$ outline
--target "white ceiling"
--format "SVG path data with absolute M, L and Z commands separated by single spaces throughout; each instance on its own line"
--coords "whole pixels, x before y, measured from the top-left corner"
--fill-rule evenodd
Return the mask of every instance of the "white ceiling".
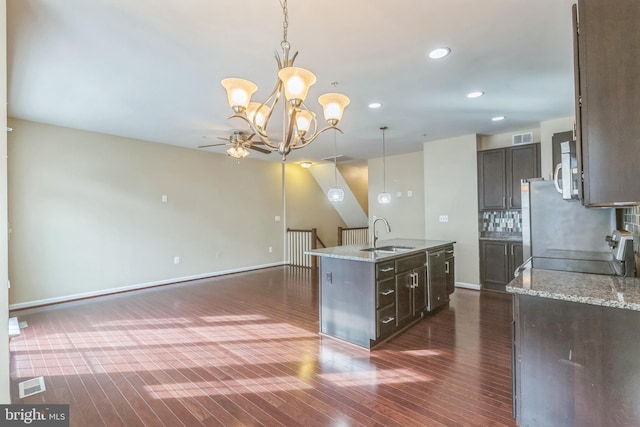
M 570 0 L 403 0 L 393 1 L 351 0 L 289 0 L 289 40 L 293 50 L 300 52 L 295 64 L 313 71 L 319 80 L 311 90 L 307 104 L 313 108 L 319 95 L 334 90 L 330 82 L 340 82 L 336 90 L 347 94 L 352 100 L 339 127 L 345 132 L 338 139 L 338 151 L 349 158 L 363 159 L 381 156 L 381 125 L 389 126 L 386 136 L 388 155 L 420 151 L 424 142 L 474 133 L 495 134 L 537 127 L 540 121 L 573 115 L 573 71 Z M 194 148 L 211 142 L 242 126 L 242 122 L 226 120 L 230 112 L 220 80 L 233 76 L 253 80 L 259 88 L 255 98 L 265 98 L 276 83 L 276 64 L 272 54 L 282 39 L 282 11 L 278 0 L 7 0 L 8 42 L 8 109 L 10 117 Z M 333 137 L 329 131 L 308 147 L 291 154 L 289 160 L 316 160 L 333 154 Z M 452 55 L 436 62 L 425 57 L 432 48 L 445 45 L 452 49 Z M 280 156 L 252 152 L 252 157 L 278 161 Z M 487 93 L 472 101 L 464 95 L 476 89 Z M 384 103 L 380 110 L 367 109 L 371 100 Z M 489 120 L 498 114 L 508 118 L 500 123 Z M 224 153 L 224 146 L 209 150 Z

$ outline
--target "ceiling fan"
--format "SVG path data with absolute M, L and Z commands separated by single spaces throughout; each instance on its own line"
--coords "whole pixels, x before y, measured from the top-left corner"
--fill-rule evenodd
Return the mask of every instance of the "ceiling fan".
M 231 145 L 231 147 L 226 150 L 229 156 L 239 159 L 247 156 L 249 153 L 248 149 L 254 150 L 265 154 L 269 154 L 272 152 L 265 148 L 258 147 L 255 145 L 264 145 L 263 141 L 253 141 L 252 139 L 255 134 L 246 132 L 239 130 L 235 130 L 227 137 L 219 137 L 217 138 L 228 141 L 224 143 L 213 144 L 198 146 L 198 148 L 205 148 L 219 146 Z

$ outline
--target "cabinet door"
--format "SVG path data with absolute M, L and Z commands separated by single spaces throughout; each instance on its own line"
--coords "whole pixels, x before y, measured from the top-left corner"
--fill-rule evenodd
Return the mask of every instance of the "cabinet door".
M 434 253 L 429 253 L 428 272 L 429 296 L 428 294 L 429 306 L 429 310 L 431 311 L 444 304 L 448 301 L 448 297 L 446 280 L 445 259 L 444 251 L 438 251 Z
M 446 257 L 445 260 L 446 285 L 448 295 L 451 294 L 455 291 L 455 257 Z
M 414 316 L 418 315 L 427 308 L 427 298 L 428 294 L 427 289 L 427 273 L 426 268 L 423 267 L 414 271 L 416 279 L 416 284 L 413 289 L 414 294 L 413 297 L 413 312 Z
M 524 262 L 523 255 L 523 247 L 522 243 L 510 243 L 509 253 L 510 257 L 509 270 L 508 270 L 510 275 L 509 279 L 513 278 L 512 274 L 514 273 L 515 269 L 519 267 Z
M 507 189 L 507 207 L 510 209 L 521 209 L 522 205 L 521 200 L 521 180 L 538 177 L 540 176 L 540 144 L 536 143 L 522 146 L 508 148 L 506 151 L 507 157 L 507 178 L 508 182 Z
M 640 109 L 640 88 L 637 71 L 640 67 L 640 38 L 637 34 L 640 20 L 640 2 L 636 0 L 606 0 L 590 1 L 580 0 L 578 4 L 579 26 L 577 49 L 578 88 L 577 99 L 580 131 L 578 145 L 581 152 L 584 175 L 583 203 L 588 206 L 609 205 L 615 202 L 640 202 L 639 170 L 640 146 L 637 139 L 640 134 L 640 121 L 637 116 Z
M 504 149 L 498 149 L 496 150 L 488 150 L 478 152 L 478 182 L 479 210 L 497 210 L 506 208 L 506 154 Z
M 499 241 L 481 241 L 481 284 L 483 289 L 491 289 L 504 291 L 505 287 L 508 282 L 508 243 Z
M 414 279 L 413 278 L 413 272 L 407 272 L 396 275 L 396 325 L 401 326 L 407 322 L 413 315 L 412 289 Z

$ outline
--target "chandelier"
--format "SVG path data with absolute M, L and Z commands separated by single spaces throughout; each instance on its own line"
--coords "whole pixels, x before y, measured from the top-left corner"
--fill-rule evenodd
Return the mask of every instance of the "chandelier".
M 292 150 L 303 148 L 315 140 L 320 134 L 329 129 L 341 130 L 336 127 L 342 117 L 344 110 L 350 101 L 347 96 L 337 93 L 327 93 L 320 96 L 318 100 L 322 107 L 327 126 L 319 130 L 315 114 L 306 106 L 305 101 L 309 88 L 317 81 L 313 73 L 305 69 L 293 66 L 298 52 L 289 57 L 290 45 L 287 40 L 288 22 L 287 0 L 280 1 L 283 12 L 283 39 L 281 43 L 283 60 L 275 50 L 275 57 L 278 68 L 278 78 L 275 87 L 267 99 L 261 102 L 251 101 L 251 97 L 257 89 L 256 85 L 250 81 L 238 78 L 226 78 L 220 82 L 226 90 L 229 105 L 234 113 L 228 118 L 239 118 L 246 122 L 252 132 L 260 140 L 250 142 L 270 151 L 277 151 L 285 161 L 287 156 Z M 282 117 L 282 139 L 276 142 L 268 135 L 268 127 L 274 111 L 281 98 L 283 98 Z

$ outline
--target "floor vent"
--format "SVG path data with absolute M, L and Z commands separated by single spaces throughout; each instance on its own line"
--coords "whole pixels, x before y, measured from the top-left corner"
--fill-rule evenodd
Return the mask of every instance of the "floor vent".
M 517 145 L 528 144 L 533 143 L 533 132 L 524 132 L 526 133 L 514 134 L 512 136 L 512 145 Z
M 41 376 L 19 383 L 19 398 L 22 399 L 33 395 L 39 393 L 46 391 L 44 380 L 45 379 Z

